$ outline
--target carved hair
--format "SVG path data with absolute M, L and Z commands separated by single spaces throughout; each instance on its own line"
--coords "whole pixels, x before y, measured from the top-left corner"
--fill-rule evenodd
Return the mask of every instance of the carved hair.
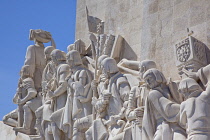
M 66 59 L 73 60 L 75 66 L 76 65 L 82 65 L 83 64 L 82 61 L 81 57 L 79 52 L 75 50 L 71 50 L 73 51 L 68 52 L 66 56 L 68 58 Z
M 102 65 L 105 70 L 106 71 L 110 73 L 117 73 L 119 70 L 117 66 L 116 61 L 112 58 L 109 57 L 107 58 L 102 61 Z
M 147 71 L 149 69 L 156 68 L 156 63 L 154 61 L 150 60 L 144 60 L 139 63 L 139 67 L 143 66 L 144 68 L 145 66 L 145 71 Z
M 163 73 L 158 70 L 154 68 L 153 68 L 148 70 L 144 73 L 143 77 L 145 80 L 145 77 L 151 74 L 153 74 L 154 75 L 157 82 L 159 83 L 166 84 L 166 80 L 164 75 L 162 74 Z
M 50 55 L 54 57 L 59 61 L 65 61 L 66 59 L 66 57 L 65 52 L 61 51 L 57 49 L 56 49 L 52 51 Z

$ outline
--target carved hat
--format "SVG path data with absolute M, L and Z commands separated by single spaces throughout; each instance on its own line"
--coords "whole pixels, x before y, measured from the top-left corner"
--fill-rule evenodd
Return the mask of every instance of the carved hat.
M 115 59 L 108 57 L 109 58 L 105 58 L 102 62 L 102 66 L 105 71 L 111 73 L 115 73 L 119 72 L 119 70 L 117 66 L 117 64 L 115 60 Z
M 157 69 L 153 68 L 148 70 L 144 73 L 143 77 L 144 79 L 149 75 L 153 74 L 154 75 L 157 82 L 160 83 L 166 84 L 166 80 L 165 77 L 162 72 L 161 72 Z
M 41 29 L 37 29 L 35 30 L 31 29 L 30 31 L 29 38 L 31 40 L 37 40 L 43 43 L 47 43 L 51 41 L 52 37 L 50 33 L 50 32 L 45 31 Z

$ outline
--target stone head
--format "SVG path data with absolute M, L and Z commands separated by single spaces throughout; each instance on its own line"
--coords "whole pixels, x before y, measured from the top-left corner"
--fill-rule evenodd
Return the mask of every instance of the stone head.
M 116 61 L 112 58 L 108 57 L 109 58 L 105 58 L 102 62 L 102 72 L 107 79 L 110 79 L 112 76 L 113 75 L 117 73 L 118 71 L 119 73 L 119 69 L 118 69 Z
M 68 52 L 66 56 L 67 60 L 66 59 L 68 66 L 69 64 L 70 68 L 74 68 L 72 67 L 84 64 L 82 62 L 82 60 L 79 52 L 75 50 L 71 50 L 73 51 Z
M 24 79 L 28 77 L 32 77 L 33 76 L 31 72 L 30 71 L 30 66 L 29 65 L 24 65 L 21 69 L 20 71 L 20 75 L 22 79 Z
M 107 58 L 109 57 L 106 55 L 101 55 L 98 59 L 98 63 L 97 63 L 99 71 L 102 71 L 102 61 Z
M 74 50 L 74 46 L 76 46 L 74 44 L 70 44 L 67 48 L 67 52 L 71 52 L 69 51 Z
M 86 53 L 86 47 L 84 42 L 80 39 L 79 39 L 75 41 L 74 44 L 74 49 L 72 49 L 78 51 L 81 56 L 84 56 Z
M 60 62 L 62 61 L 66 61 L 66 56 L 65 52 L 61 51 L 57 49 L 56 49 L 52 51 L 50 55 L 51 57 L 51 59 L 56 66 L 59 65 Z
M 199 94 L 203 91 L 199 84 L 193 79 L 191 78 L 184 78 L 184 79 L 180 81 L 182 82 L 180 82 L 178 90 L 179 92 L 180 93 L 184 95 L 185 99 L 188 99 L 189 97 L 198 96 L 198 94 Z
M 33 29 L 30 30 L 29 39 L 32 40 L 43 43 L 47 43 L 51 41 L 52 37 L 50 33 L 50 32 L 45 31 L 41 29 L 31 30 Z
M 45 58 L 47 61 L 51 60 L 51 55 L 50 57 L 51 52 L 55 49 L 53 46 L 47 46 L 44 50 Z
M 144 73 L 143 78 L 148 86 L 152 89 L 156 88 L 157 87 L 162 85 L 160 84 L 166 84 L 166 80 L 163 74 L 158 70 L 154 68 L 148 70 Z
M 143 74 L 148 70 L 152 68 L 156 68 L 156 63 L 154 61 L 150 60 L 144 60 L 140 62 L 139 65 L 139 72 L 140 78 L 143 78 Z

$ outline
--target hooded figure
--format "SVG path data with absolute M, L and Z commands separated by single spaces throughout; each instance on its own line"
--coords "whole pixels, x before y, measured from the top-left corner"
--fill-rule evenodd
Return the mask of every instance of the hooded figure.
M 185 134 L 185 130 L 180 127 L 177 123 L 179 117 L 180 105 L 175 103 L 171 98 L 169 90 L 167 86 L 166 85 L 166 80 L 163 74 L 158 70 L 153 68 L 148 70 L 144 73 L 143 77 L 145 81 L 151 90 L 145 102 L 145 109 L 143 117 L 142 132 L 142 139 L 145 140 L 160 140 L 158 139 L 167 140 L 185 140 L 186 138 Z

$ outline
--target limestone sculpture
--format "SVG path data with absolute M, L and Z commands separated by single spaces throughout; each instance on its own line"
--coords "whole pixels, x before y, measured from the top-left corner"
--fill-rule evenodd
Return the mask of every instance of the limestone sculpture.
M 183 128 L 187 130 L 188 138 L 189 139 L 199 139 L 206 140 L 210 139 L 209 130 L 210 123 L 209 125 L 210 114 L 208 110 L 210 99 L 209 101 L 210 90 L 209 85 L 207 86 L 206 91 L 203 91 L 199 84 L 193 79 L 189 78 L 184 78 L 180 83 L 179 88 L 180 92 L 185 96 L 186 101 L 182 102 L 180 108 L 180 124 Z
M 143 60 L 139 61 L 122 58 L 121 52 L 122 46 L 125 41 L 120 35 L 115 36 L 104 32 L 104 22 L 98 18 L 89 15 L 86 8 L 90 43 L 88 47 L 80 38 L 67 47 L 67 54 L 61 50 L 57 49 L 50 33 L 40 29 L 30 31 L 30 40 L 34 40 L 35 44 L 28 47 L 26 54 L 25 62 L 20 72 L 20 78 L 18 84 L 17 92 L 12 101 L 19 106 L 15 109 L 3 117 L 3 122 L 13 127 L 16 132 L 24 133 L 30 136 L 31 140 L 161 140 L 176 140 L 199 139 L 206 140 L 210 139 L 210 116 L 209 111 L 210 97 L 210 88 L 209 84 L 210 78 L 210 66 L 207 61 L 206 48 L 205 44 L 193 37 L 189 36 L 180 42 L 175 44 L 175 58 L 180 77 L 174 80 L 170 78 L 167 82 L 165 75 L 159 69 L 159 64 L 151 60 Z M 45 48 L 43 43 L 46 43 L 51 41 L 52 45 Z

